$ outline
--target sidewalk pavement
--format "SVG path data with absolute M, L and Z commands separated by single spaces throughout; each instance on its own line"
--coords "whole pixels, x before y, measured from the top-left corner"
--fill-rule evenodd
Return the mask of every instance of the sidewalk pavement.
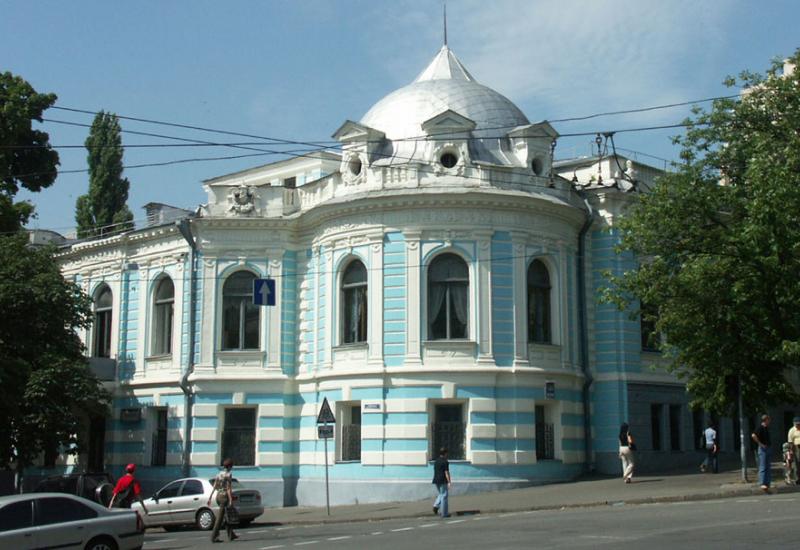
M 658 475 L 636 476 L 632 484 L 624 484 L 620 477 L 587 476 L 574 481 L 503 491 L 450 496 L 450 513 L 455 516 L 482 513 L 502 513 L 533 510 L 545 510 L 625 504 L 690 501 L 758 495 L 768 498 L 758 487 L 756 473 L 751 467 L 748 471 L 749 484 L 741 482 L 741 470 L 728 470 L 716 474 L 693 472 L 669 473 Z M 363 504 L 331 507 L 329 517 L 324 507 L 293 507 L 269 509 L 256 520 L 261 523 L 280 524 L 301 524 L 340 523 L 423 517 L 433 517 L 432 506 L 435 491 L 432 485 L 430 500 L 412 502 Z M 787 486 L 781 477 L 773 476 L 773 484 L 770 493 L 800 492 L 800 486 Z

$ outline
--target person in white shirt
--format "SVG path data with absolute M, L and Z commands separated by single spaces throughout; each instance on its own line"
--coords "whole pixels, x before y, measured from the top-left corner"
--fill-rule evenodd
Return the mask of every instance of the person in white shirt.
M 798 416 L 793 419 L 794 426 L 789 430 L 787 436 L 787 442 L 792 445 L 793 459 L 793 467 L 792 478 L 797 482 L 795 483 L 800 484 L 800 416 Z
M 718 456 L 719 448 L 717 440 L 717 433 L 712 422 L 709 422 L 707 429 L 703 432 L 707 454 L 707 455 L 700 467 L 700 471 L 705 472 L 710 469 L 713 473 L 718 473 Z

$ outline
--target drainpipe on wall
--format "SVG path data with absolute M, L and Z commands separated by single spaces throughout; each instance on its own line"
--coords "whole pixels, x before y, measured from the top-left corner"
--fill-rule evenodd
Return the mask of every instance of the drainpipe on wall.
M 191 461 L 190 457 L 191 449 L 190 439 L 192 426 L 192 407 L 194 399 L 188 380 L 194 369 L 195 325 L 196 279 L 197 244 L 192 232 L 190 218 L 184 218 L 176 223 L 180 232 L 190 247 L 190 278 L 188 340 L 187 365 L 180 379 L 179 384 L 184 396 L 183 449 L 181 467 L 182 465 L 182 476 L 188 478 L 191 474 Z
M 582 371 L 584 375 L 583 392 L 585 455 L 586 466 L 588 471 L 594 470 L 592 458 L 592 442 L 590 388 L 594 380 L 589 369 L 588 352 L 588 342 L 585 269 L 586 265 L 585 258 L 586 236 L 593 222 L 594 211 L 586 198 L 582 196 L 586 211 L 586 220 L 579 233 L 578 238 L 577 273 L 578 299 L 578 317 L 580 337 L 580 358 Z

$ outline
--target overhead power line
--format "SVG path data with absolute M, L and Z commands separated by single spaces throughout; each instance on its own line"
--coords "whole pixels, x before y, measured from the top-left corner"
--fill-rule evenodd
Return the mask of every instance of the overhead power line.
M 328 144 L 338 142 L 329 140 L 301 141 L 285 139 L 233 131 L 159 120 L 155 119 L 122 115 L 115 115 L 120 119 L 192 130 L 265 140 L 270 142 L 295 145 L 307 145 L 319 147 L 323 147 Z M 589 115 L 563 118 L 547 121 L 551 123 L 578 121 L 608 116 L 646 112 L 718 100 L 736 98 L 737 95 L 720 96 L 667 104 L 597 113 Z M 99 111 L 60 106 L 51 106 L 52 109 L 92 115 L 97 115 Z M 498 127 L 482 128 L 481 131 L 492 130 L 511 129 L 517 126 L 496 126 Z M 565 137 L 579 135 L 594 135 L 598 131 L 593 131 L 584 133 L 561 135 Z M 403 140 L 415 140 L 427 138 L 427 135 L 407 137 Z M 543 135 L 531 137 L 547 137 Z

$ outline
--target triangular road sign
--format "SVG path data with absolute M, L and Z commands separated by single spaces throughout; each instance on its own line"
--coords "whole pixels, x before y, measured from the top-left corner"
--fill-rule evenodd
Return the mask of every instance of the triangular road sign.
M 335 423 L 335 418 L 328 402 L 327 398 L 324 398 L 317 420 L 317 424 L 331 423 Z

